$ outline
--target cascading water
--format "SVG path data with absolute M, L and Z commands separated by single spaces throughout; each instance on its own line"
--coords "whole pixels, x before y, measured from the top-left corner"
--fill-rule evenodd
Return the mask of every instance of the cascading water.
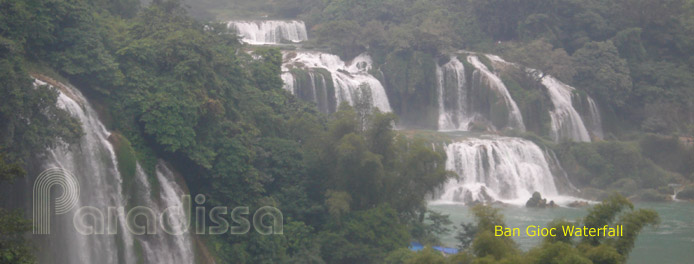
M 113 146 L 108 140 L 110 134 L 97 118 L 95 113 L 77 90 L 72 89 L 60 93 L 57 101 L 58 107 L 64 109 L 81 122 L 84 133 L 78 144 L 70 146 L 64 145 L 49 150 L 46 159 L 43 163 L 44 169 L 53 168 L 60 168 L 70 172 L 75 175 L 80 185 L 81 195 L 77 207 L 90 206 L 104 209 L 110 206 L 122 206 L 125 199 L 121 188 L 123 180 L 117 169 L 117 161 Z M 135 263 L 136 259 L 133 249 L 134 239 L 129 233 L 123 232 L 114 236 L 98 235 L 86 236 L 78 233 L 74 228 L 72 217 L 55 217 L 52 232 L 46 239 L 39 242 L 43 248 L 47 248 L 39 257 L 40 262 L 61 263 Z M 125 230 L 125 219 L 123 215 L 118 215 L 119 230 Z M 36 80 L 37 85 L 46 85 L 43 82 Z
M 499 77 L 492 73 L 479 59 L 476 55 L 470 55 L 467 59 L 476 69 L 473 75 L 475 75 L 474 79 L 478 79 L 480 85 L 491 89 L 504 100 L 504 102 L 508 111 L 508 126 L 524 131 L 525 127 L 521 113 L 516 103 L 511 96 L 508 90 Z M 482 89 L 473 84 L 473 89 Z
M 436 70 L 439 99 L 439 110 L 438 131 L 457 130 L 467 131 L 469 128 L 469 124 L 474 118 L 468 114 L 468 96 L 466 82 L 464 65 L 455 56 L 451 56 L 450 61 L 442 66 L 437 65 Z
M 283 72 L 281 75 L 281 79 L 282 79 L 284 84 L 283 88 L 288 91 L 292 93 L 292 94 L 296 94 L 295 87 L 295 80 L 293 75 L 289 72 Z
M 592 98 L 588 96 L 587 99 L 588 103 L 589 117 L 589 122 L 587 122 L 589 125 L 591 133 L 597 138 L 602 139 L 604 136 L 602 125 L 602 121 L 599 109 L 596 103 Z
M 542 150 L 532 142 L 518 138 L 498 137 L 486 137 L 484 138 L 471 138 L 445 146 L 445 151 L 447 155 L 446 169 L 456 172 L 460 178 L 449 180 L 445 185 L 442 193 L 438 199 L 443 202 L 454 202 L 469 203 L 477 201 L 484 202 L 501 201 L 515 203 L 524 203 L 536 190 L 544 196 L 557 196 L 557 189 L 548 163 Z
M 594 137 L 601 138 L 603 134 L 600 113 L 594 100 L 590 97 L 586 96 L 588 111 L 583 117 L 579 114 L 573 104 L 574 88 L 560 81 L 552 76 L 544 74 L 537 69 L 526 68 L 526 73 L 534 77 L 541 77 L 541 84 L 545 86 L 555 109 L 550 110 L 551 124 L 551 136 L 556 141 L 563 139 L 570 139 L 574 141 L 587 142 L 591 141 L 590 131 Z M 498 56 L 489 54 L 485 54 L 489 59 L 500 64 L 515 67 L 520 67 L 516 64 L 507 62 Z
M 242 38 L 243 41 L 252 45 L 279 44 L 289 42 L 295 43 L 307 40 L 307 31 L 304 22 L 295 20 L 286 21 L 263 20 L 265 21 L 229 21 L 227 25 L 230 28 L 234 28 Z
M 154 204 L 150 186 L 143 171 L 137 166 L 136 180 L 139 184 L 131 190 L 123 189 L 124 178 L 119 171 L 114 145 L 108 140 L 111 134 L 99 120 L 96 113 L 78 90 L 66 85 L 61 85 L 57 103 L 58 107 L 64 109 L 80 121 L 84 133 L 78 144 L 70 145 L 64 144 L 49 150 L 41 169 L 58 168 L 71 172 L 80 184 L 80 196 L 76 207 L 90 206 L 101 210 L 105 213 L 109 207 L 126 209 L 138 205 L 151 207 L 157 216 L 166 208 L 180 205 L 180 195 L 184 194 L 172 178 L 163 174 L 158 176 L 161 193 L 160 204 Z M 72 214 L 55 217 L 50 234 L 37 241 L 42 250 L 38 260 L 42 263 L 138 263 L 142 261 L 149 263 L 194 263 L 189 235 L 183 235 L 173 238 L 160 232 L 156 235 L 136 236 L 127 231 L 125 214 L 116 213 L 117 234 L 85 235 L 78 233 L 74 226 Z M 144 204 L 128 205 L 127 201 L 133 197 L 140 197 Z M 36 80 L 36 84 L 45 85 L 43 81 Z
M 581 117 L 572 104 L 572 99 L 574 88 L 563 83 L 551 76 L 547 75 L 542 78 L 541 82 L 548 90 L 554 109 L 550 111 L 551 123 L 551 135 L 554 141 L 559 141 L 562 139 L 568 139 L 580 142 L 590 142 L 591 139 L 587 129 Z
M 316 102 L 320 106 L 323 100 L 334 100 L 334 106 L 344 102 L 359 108 L 377 108 L 382 112 L 392 112 L 385 90 L 381 82 L 369 73 L 372 64 L 370 56 L 364 54 L 360 55 L 348 63 L 343 61 L 336 55 L 318 52 L 310 52 L 304 51 L 300 52 L 284 52 L 283 74 L 285 82 L 285 88 L 304 100 Z M 309 84 L 309 93 L 298 91 L 306 87 L 299 87 L 296 76 L 290 77 L 286 74 L 292 74 L 291 69 L 301 69 L 308 72 Z M 321 91 L 320 95 L 329 94 L 328 81 L 324 75 L 319 73 L 320 69 L 327 72 L 332 80 L 332 88 L 334 88 L 334 98 L 316 96 L 315 91 Z M 322 79 L 316 79 L 318 75 Z
M 192 243 L 189 235 L 185 233 L 186 217 L 183 211 L 184 207 L 180 197 L 186 193 L 176 183 L 172 172 L 161 160 L 156 166 L 156 180 L 159 184 L 159 193 L 158 197 L 154 194 L 150 183 L 146 174 L 140 166 L 137 166 L 136 177 L 139 191 L 137 205 L 144 206 L 151 209 L 157 217 L 163 217 L 166 219 L 156 219 L 163 222 L 170 226 L 172 234 L 167 233 L 161 227 L 157 230 L 156 234 L 138 237 L 139 243 L 145 253 L 142 257 L 145 263 L 195 263 Z M 169 208 L 166 214 L 162 214 Z

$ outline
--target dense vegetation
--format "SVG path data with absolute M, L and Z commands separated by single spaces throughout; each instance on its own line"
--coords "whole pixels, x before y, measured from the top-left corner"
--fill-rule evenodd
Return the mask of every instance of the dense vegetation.
M 132 167 L 133 154 L 151 175 L 158 156 L 177 162 L 192 193 L 206 194 L 209 206 L 275 206 L 282 209 L 285 219 L 285 236 L 256 235 L 210 237 L 208 245 L 220 262 L 239 261 L 243 263 L 282 262 L 304 263 L 312 258 L 334 262 L 372 262 L 383 258 L 386 252 L 406 246 L 411 236 L 435 239 L 424 221 L 427 217 L 424 196 L 445 181 L 449 175 L 443 167 L 445 156 L 425 142 L 398 136 L 391 130 L 395 115 L 375 113 L 366 116 L 345 105 L 329 118 L 281 89 L 280 69 L 281 55 L 277 49 L 260 49 L 253 51 L 258 60 L 243 51 L 235 36 L 219 25 L 204 25 L 189 18 L 177 1 L 158 2 L 135 13 L 128 9 L 130 2 L 38 1 L 2 1 L 2 73 L 8 82 L 2 86 L 2 97 L 9 101 L 2 104 L 2 143 L 15 161 L 26 164 L 58 140 L 69 142 L 80 135 L 79 126 L 55 105 L 57 92 L 47 86 L 32 88 L 32 81 L 27 72 L 47 74 L 56 79 L 66 78 L 96 102 L 110 130 L 120 133 L 118 157 L 123 166 Z M 3 220 L 18 226 L 8 226 L 8 232 L 20 239 L 25 223 L 14 221 L 19 215 L 2 210 Z
M 294 0 L 275 5 L 254 4 L 253 12 L 276 17 L 303 18 L 310 29 L 311 39 L 304 47 L 326 49 L 347 59 L 365 51 L 370 53 L 383 74 L 393 109 L 408 127 L 431 127 L 436 118 L 435 63 L 441 64 L 446 54 L 457 54 L 461 49 L 498 54 L 510 61 L 548 73 L 577 88 L 577 93 L 589 95 L 597 101 L 602 113 L 606 140 L 619 142 L 585 144 L 565 143 L 558 146 L 548 144 L 557 154 L 570 176 L 579 187 L 608 189 L 650 200 L 664 200 L 673 191 L 666 186 L 671 183 L 688 183 L 694 179 L 694 170 L 688 166 L 671 164 L 691 162 L 694 151 L 676 139 L 685 142 L 694 135 L 694 56 L 694 2 L 685 0 L 648 1 L 636 0 L 595 1 L 583 0 L 538 1 L 486 0 L 447 1 L 390 0 L 386 1 L 338 0 L 328 1 Z M 510 71 L 501 73 L 501 77 L 521 109 L 527 130 L 547 140 L 549 118 L 546 114 L 551 105 L 534 82 Z M 589 192 L 590 198 L 605 197 L 605 192 Z M 218 1 L 204 1 L 206 6 L 214 6 Z M 228 14 L 216 14 L 222 19 Z M 664 142 L 664 147 L 652 142 Z M 647 192 L 637 188 L 650 188 Z
M 25 165 L 33 156 L 60 140 L 69 142 L 80 135 L 79 126 L 55 105 L 57 92 L 46 86 L 33 87 L 29 71 L 71 81 L 101 107 L 110 130 L 118 132 L 131 143 L 136 158 L 151 175 L 158 156 L 176 163 L 192 192 L 208 196 L 207 206 L 273 205 L 281 209 L 285 217 L 285 236 L 214 236 L 206 244 L 220 263 L 385 263 L 503 263 L 623 263 L 640 228 L 658 221 L 651 211 L 633 211 L 626 200 L 617 197 L 593 209 L 582 224 L 596 226 L 613 222 L 623 210 L 618 222 L 635 226 L 627 238 L 573 242 L 569 239 L 550 240 L 527 253 L 521 253 L 511 240 L 490 236 L 491 223 L 502 224 L 499 214 L 490 208 L 477 208 L 478 223 L 460 238 L 473 242 L 468 251 L 444 260 L 430 249 L 415 254 L 404 248 L 411 239 L 435 244 L 440 233 L 451 232 L 446 217 L 426 210 L 424 197 L 451 176 L 444 169 L 445 155 L 425 141 L 398 135 L 393 131 L 394 114 L 365 114 L 345 105 L 328 117 L 281 89 L 279 49 L 256 48 L 251 57 L 225 25 L 193 21 L 178 1 L 155 0 L 150 6 L 139 8 L 134 0 L 98 1 L 0 0 L 0 97 L 5 100 L 0 107 L 0 142 L 10 162 Z M 465 48 L 501 53 L 533 67 L 552 73 L 601 100 L 615 125 L 609 129 L 617 139 L 633 129 L 659 133 L 691 133 L 693 99 L 691 86 L 693 10 L 689 2 L 668 0 L 667 8 L 649 7 L 645 13 L 612 5 L 643 7 L 651 1 L 553 1 L 549 4 L 536 1 L 365 1 L 349 0 L 333 1 L 301 0 L 245 3 L 248 10 L 289 17 L 304 17 L 312 27 L 314 44 L 348 58 L 368 49 L 387 75 L 412 78 L 387 78 L 400 88 L 394 107 L 420 103 L 432 97 L 432 75 L 425 70 L 433 67 L 437 56 L 449 50 Z M 631 166 L 648 160 L 683 176 L 691 172 L 689 160 L 673 161 L 648 152 L 643 155 L 629 145 L 610 143 L 566 145 L 566 157 L 573 157 L 585 185 L 598 186 L 610 181 L 632 178 L 637 186 L 648 186 L 670 172 L 630 174 Z M 0 262 L 32 261 L 20 234 L 27 227 L 18 214 L 1 209 L 2 234 Z M 2 162 L 0 176 L 21 174 L 17 168 Z M 599 159 L 622 157 L 622 153 L 640 153 L 622 160 Z M 432 113 L 417 113 L 424 123 Z M 644 139 L 642 147 L 658 147 Z M 200 1 L 213 7 L 215 1 Z M 542 53 L 557 59 L 546 60 Z
M 247 15 L 293 18 L 297 17 L 305 19 L 311 29 L 314 45 L 328 49 L 348 59 L 367 49 L 380 63 L 398 64 L 387 57 L 408 58 L 400 55 L 421 52 L 437 55 L 451 50 L 470 49 L 504 55 L 511 60 L 552 74 L 597 98 L 604 111 L 613 114 L 611 131 L 619 136 L 626 129 L 668 134 L 673 133 L 692 134 L 694 106 L 691 73 L 694 66 L 694 2 L 685 0 L 648 1 L 640 0 L 622 0 L 606 1 L 572 0 L 547 1 L 479 0 L 452 1 L 396 0 L 381 1 L 341 0 L 324 1 L 314 0 L 264 1 L 223 1 L 208 0 L 190 2 L 194 10 L 234 10 L 234 7 L 246 6 Z M 239 14 L 216 14 L 220 20 Z

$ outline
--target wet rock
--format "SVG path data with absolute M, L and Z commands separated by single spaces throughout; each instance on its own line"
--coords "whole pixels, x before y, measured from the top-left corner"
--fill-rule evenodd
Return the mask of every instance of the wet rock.
M 555 201 L 549 201 L 549 204 L 545 198 L 542 198 L 541 194 L 538 192 L 534 192 L 532 196 L 526 203 L 526 207 L 533 208 L 548 208 L 559 207 L 553 202 Z

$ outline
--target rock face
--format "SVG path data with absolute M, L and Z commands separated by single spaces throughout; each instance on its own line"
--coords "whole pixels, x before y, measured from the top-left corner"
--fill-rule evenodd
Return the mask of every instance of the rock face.
M 526 203 L 526 207 L 535 208 L 550 208 L 557 207 L 557 205 L 553 202 L 555 201 L 549 201 L 549 204 L 545 198 L 542 198 L 541 194 L 538 192 L 534 192 L 532 196 Z
M 682 190 L 676 193 L 676 199 L 681 200 L 690 200 L 694 201 L 694 185 L 689 185 Z

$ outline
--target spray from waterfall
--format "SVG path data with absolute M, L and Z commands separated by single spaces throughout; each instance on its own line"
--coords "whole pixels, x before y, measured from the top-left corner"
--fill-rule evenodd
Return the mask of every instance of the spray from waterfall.
M 546 89 L 554 107 L 550 112 L 551 122 L 551 129 L 550 134 L 553 140 L 558 142 L 563 139 L 568 139 L 580 142 L 591 142 L 591 132 L 593 137 L 599 138 L 603 137 L 601 116 L 596 103 L 590 96 L 586 96 L 588 112 L 581 116 L 573 105 L 575 93 L 575 89 L 550 75 L 545 74 L 536 69 L 526 68 L 526 73 L 530 75 L 534 78 L 540 78 L 542 84 Z M 523 68 L 515 64 L 507 62 L 498 56 L 489 54 L 484 55 L 496 63 L 512 67 Z
M 466 203 L 501 201 L 511 203 L 524 203 L 536 190 L 544 196 L 553 197 L 559 194 L 548 162 L 542 150 L 532 142 L 518 138 L 498 137 L 485 137 L 483 138 L 470 138 L 462 141 L 449 144 L 444 148 L 447 155 L 446 169 L 457 173 L 459 179 L 451 179 L 445 184 L 442 194 L 438 197 L 438 201 Z
M 291 78 L 284 76 L 286 90 L 292 87 L 292 92 L 300 98 L 319 104 L 329 104 L 322 101 L 334 101 L 336 106 L 344 102 L 356 107 L 377 108 L 382 112 L 392 112 L 385 89 L 378 79 L 369 73 L 372 63 L 370 56 L 362 54 L 349 62 L 342 61 L 338 56 L 326 53 L 301 51 L 301 52 L 284 52 L 283 74 L 292 74 L 290 69 L 297 68 L 307 71 L 310 79 L 308 87 L 298 87 L 296 75 Z M 335 98 L 330 98 L 315 95 L 314 91 L 327 91 L 327 80 L 317 70 L 323 70 L 329 73 L 334 89 Z M 310 92 L 300 92 L 304 88 L 308 88 Z M 318 74 L 321 79 L 316 81 Z M 325 92 L 320 94 L 329 94 Z
M 127 201 L 136 201 L 155 208 L 157 212 L 176 204 L 172 197 L 163 195 L 173 191 L 178 195 L 183 194 L 179 186 L 168 176 L 158 176 L 159 185 L 162 191 L 161 203 L 153 202 L 158 197 L 151 197 L 151 188 L 144 173 L 138 165 L 135 179 L 129 179 L 121 174 L 118 168 L 118 162 L 114 145 L 109 139 L 111 134 L 98 118 L 96 113 L 81 92 L 71 86 L 60 84 L 57 107 L 64 109 L 81 123 L 84 134 L 76 145 L 61 144 L 50 150 L 41 165 L 42 169 L 58 168 L 73 173 L 80 185 L 80 194 L 77 204 L 78 208 L 90 207 L 104 211 L 102 217 L 106 217 L 107 208 L 124 208 L 134 206 Z M 38 257 L 40 262 L 53 263 L 137 263 L 143 259 L 148 263 L 193 263 L 192 247 L 186 235 L 175 238 L 168 237 L 164 234 L 137 236 L 126 231 L 127 220 L 125 213 L 114 213 L 116 233 L 87 235 L 79 233 L 76 229 L 72 213 L 56 217 L 51 234 L 36 241 L 43 250 Z M 137 187 L 124 189 L 124 183 L 134 180 L 138 182 Z M 45 85 L 43 81 L 36 80 L 36 85 Z
M 460 62 L 456 56 L 451 56 L 450 61 L 442 66 L 437 65 L 436 70 L 438 94 L 439 113 L 438 126 L 439 131 L 457 130 L 468 131 L 470 122 L 474 119 L 474 114 L 470 114 L 468 108 L 468 93 L 464 65 Z
M 580 142 L 590 142 L 591 140 L 587 129 L 581 117 L 572 104 L 572 100 L 574 88 L 567 85 L 559 81 L 551 76 L 547 75 L 541 78 L 542 83 L 548 90 L 554 109 L 550 111 L 551 123 L 551 135 L 554 141 L 559 141 L 562 139 L 568 139 Z
M 504 101 L 504 102 L 508 110 L 509 127 L 514 127 L 524 132 L 525 128 L 521 112 L 501 79 L 487 68 L 487 66 L 482 63 L 476 55 L 468 56 L 468 62 L 472 64 L 476 69 L 475 74 L 479 74 L 480 83 L 496 92 Z
M 593 135 L 594 136 L 600 139 L 604 138 L 604 136 L 602 124 L 602 120 L 599 109 L 595 101 L 591 97 L 587 96 L 587 100 L 589 105 L 589 117 L 590 121 L 587 123 L 590 125 L 590 129 Z

